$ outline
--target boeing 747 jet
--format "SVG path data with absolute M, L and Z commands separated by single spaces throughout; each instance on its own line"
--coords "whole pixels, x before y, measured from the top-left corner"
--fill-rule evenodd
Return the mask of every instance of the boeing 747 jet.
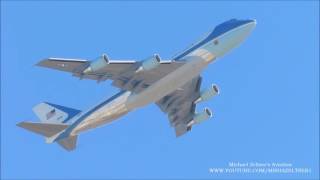
M 128 60 L 114 60 L 104 55 L 93 61 L 76 59 L 50 58 L 40 61 L 37 65 L 43 67 L 54 69 L 71 73 L 72 75 L 81 79 L 91 79 L 99 82 L 107 80 L 113 80 L 112 85 L 122 90 L 110 98 L 100 103 L 86 111 L 82 111 L 75 109 L 45 102 L 36 105 L 33 110 L 40 120 L 40 122 L 21 122 L 16 125 L 45 137 L 47 143 L 52 143 L 56 142 L 68 151 L 75 149 L 78 135 L 83 132 L 109 123 L 135 109 L 142 107 L 151 103 L 155 103 L 163 112 L 167 114 L 171 125 L 174 129 L 177 137 L 182 135 L 191 130 L 192 126 L 200 123 L 212 116 L 212 112 L 206 107 L 203 112 L 197 113 L 195 109 L 197 104 L 210 99 L 219 93 L 218 88 L 215 84 L 204 90 L 200 90 L 201 82 L 201 78 L 200 73 L 211 63 L 222 56 L 241 43 L 250 33 L 256 27 L 256 20 L 240 20 L 232 19 L 217 26 L 202 39 L 183 52 L 179 54 L 170 60 L 163 60 L 156 54 L 142 61 Z

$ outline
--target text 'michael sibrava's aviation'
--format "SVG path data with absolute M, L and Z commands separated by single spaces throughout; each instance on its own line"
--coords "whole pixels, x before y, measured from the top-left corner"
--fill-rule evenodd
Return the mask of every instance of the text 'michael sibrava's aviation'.
M 163 112 L 167 113 L 171 125 L 175 130 L 176 136 L 180 136 L 191 130 L 192 125 L 198 124 L 212 116 L 212 112 L 206 107 L 203 112 L 196 113 L 195 108 L 197 103 L 207 100 L 218 94 L 218 89 L 216 84 L 205 90 L 200 91 L 201 81 L 200 73 L 206 66 L 238 45 L 245 39 L 256 26 L 256 20 L 240 20 L 232 19 L 219 25 L 205 37 L 180 54 L 169 60 L 163 61 L 157 54 L 142 61 L 126 60 L 113 60 L 104 55 L 94 61 L 74 59 L 50 58 L 41 61 L 36 65 L 63 71 L 70 72 L 74 76 L 84 79 L 90 79 L 100 81 L 111 79 L 113 81 L 112 85 L 121 89 L 122 91 L 86 111 L 81 111 L 71 108 L 45 102 L 36 105 L 33 110 L 42 122 L 21 122 L 16 125 L 44 136 L 47 143 L 51 143 L 56 142 L 69 151 L 75 149 L 78 134 L 83 132 L 111 122 L 133 110 L 151 103 L 155 103 Z

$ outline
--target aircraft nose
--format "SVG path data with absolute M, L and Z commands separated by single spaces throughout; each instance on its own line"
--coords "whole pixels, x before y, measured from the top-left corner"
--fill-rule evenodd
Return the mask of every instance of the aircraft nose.
M 247 29 L 249 32 L 249 33 L 255 28 L 257 23 L 256 20 L 247 20 L 246 24 L 245 25 Z
M 255 27 L 256 25 L 256 20 L 243 20 L 241 24 L 233 29 L 232 29 L 227 33 L 220 38 L 219 41 L 220 41 L 219 46 L 215 47 L 217 48 L 215 53 L 217 57 L 224 55 L 224 54 L 240 44 L 242 42 L 245 40 Z
M 231 39 L 229 39 L 233 42 L 230 42 L 230 45 L 232 45 L 231 49 L 232 48 L 235 46 L 236 46 L 241 43 L 244 39 L 248 37 L 248 36 L 252 31 L 255 28 L 256 24 L 256 20 L 246 20 L 246 22 L 242 25 L 240 27 L 236 28 L 230 33 Z

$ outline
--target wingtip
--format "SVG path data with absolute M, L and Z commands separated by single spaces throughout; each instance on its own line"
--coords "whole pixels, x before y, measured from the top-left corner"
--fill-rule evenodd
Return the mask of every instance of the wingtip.
M 47 58 L 45 59 L 43 59 L 35 64 L 33 65 L 36 66 L 43 66 L 43 63 L 49 59 Z
M 22 121 L 20 122 L 19 122 L 15 125 L 19 126 L 23 125 L 26 121 Z
M 21 127 L 22 127 L 22 123 L 24 122 L 20 122 L 16 124 L 16 126 Z
M 185 134 L 185 132 L 177 131 L 175 133 L 176 138 L 180 137 Z
M 25 127 L 28 122 L 27 121 L 23 121 L 18 123 L 17 122 L 16 126 L 22 128 L 26 129 L 26 127 Z

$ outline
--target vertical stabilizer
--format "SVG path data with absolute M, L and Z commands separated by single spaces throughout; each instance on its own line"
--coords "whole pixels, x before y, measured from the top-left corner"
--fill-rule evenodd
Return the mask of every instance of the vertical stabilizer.
M 34 112 L 42 122 L 59 123 L 65 123 L 73 117 L 80 113 L 81 111 L 79 110 L 63 106 L 45 102 L 44 102 L 35 106 L 33 109 Z

